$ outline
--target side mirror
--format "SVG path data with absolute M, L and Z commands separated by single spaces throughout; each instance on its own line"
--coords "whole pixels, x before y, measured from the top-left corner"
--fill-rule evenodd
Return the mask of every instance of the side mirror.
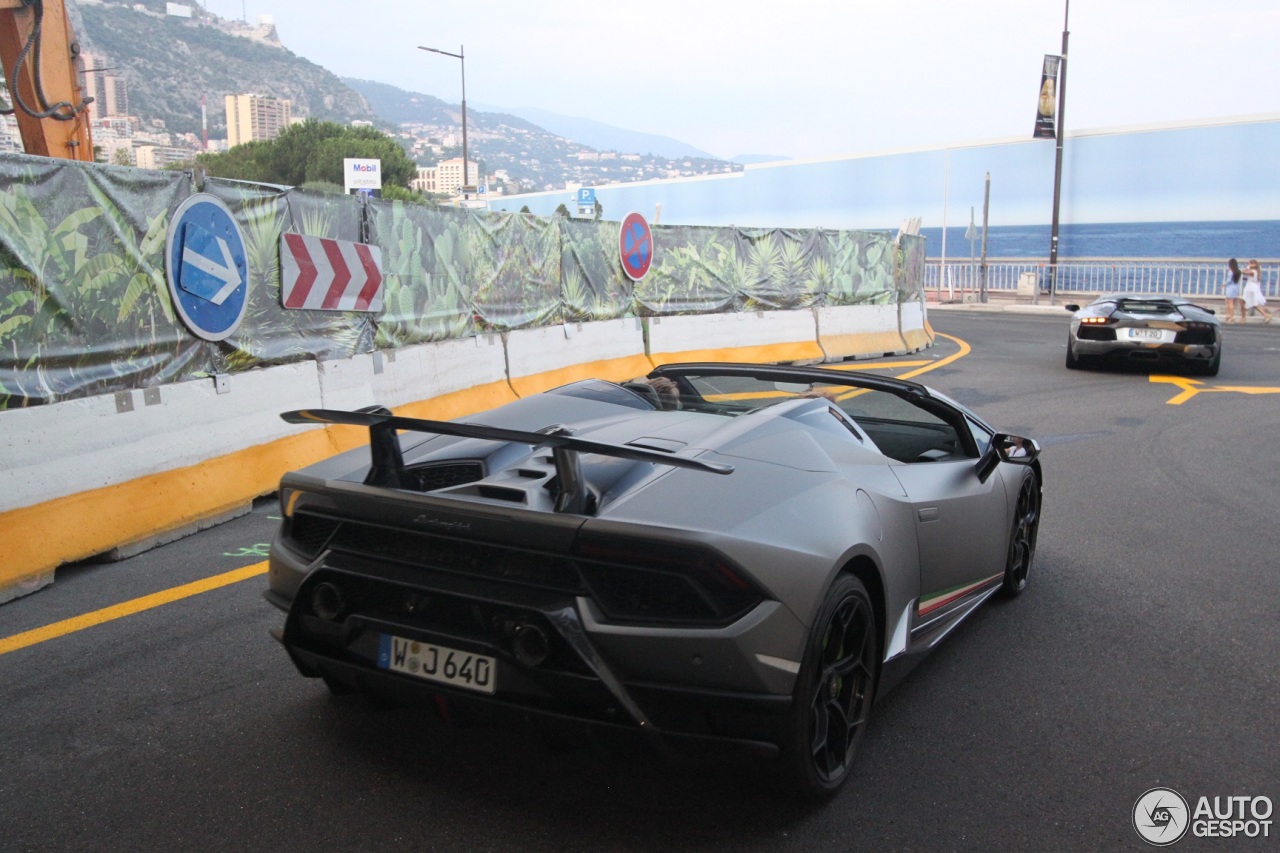
M 1080 310 L 1080 306 L 1077 304 L 1068 304 L 1063 307 L 1070 312 L 1076 312 Z
M 1032 439 L 998 432 L 992 439 L 990 446 L 977 463 L 976 472 L 981 482 L 986 482 L 1000 462 L 1029 465 L 1039 456 L 1040 446 Z
M 994 436 L 992 444 L 1001 461 L 1017 464 L 1029 464 L 1037 458 L 1040 452 L 1040 447 L 1034 439 L 1006 434 L 999 433 Z

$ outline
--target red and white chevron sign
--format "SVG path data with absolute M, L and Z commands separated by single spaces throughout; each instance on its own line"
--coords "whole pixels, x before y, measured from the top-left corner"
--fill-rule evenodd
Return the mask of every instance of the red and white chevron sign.
M 286 233 L 281 236 L 280 251 L 282 274 L 282 301 L 286 309 L 379 312 L 383 309 L 383 295 L 380 246 Z

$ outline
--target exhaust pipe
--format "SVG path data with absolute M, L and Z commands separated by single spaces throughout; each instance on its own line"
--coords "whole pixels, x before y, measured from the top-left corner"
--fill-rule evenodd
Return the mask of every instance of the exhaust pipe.
M 514 630 L 512 640 L 512 650 L 518 662 L 527 667 L 537 667 L 546 661 L 550 653 L 550 645 L 548 637 L 542 628 L 534 624 L 528 623 L 519 623 Z
M 311 594 L 311 609 L 316 616 L 327 621 L 337 621 L 343 614 L 347 606 L 345 596 L 339 586 L 326 580 L 316 585 Z

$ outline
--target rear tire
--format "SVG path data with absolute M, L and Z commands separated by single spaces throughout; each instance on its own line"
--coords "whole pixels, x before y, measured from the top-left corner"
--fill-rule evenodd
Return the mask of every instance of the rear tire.
M 1072 345 L 1071 341 L 1069 338 L 1066 350 L 1065 365 L 1067 369 L 1074 370 L 1078 370 L 1082 367 L 1080 360 L 1075 354 Z
M 808 798 L 825 798 L 834 795 L 849 776 L 856 750 L 866 731 L 879 672 L 879 628 L 869 596 L 860 580 L 851 575 L 840 575 L 828 593 L 810 632 L 795 691 L 793 705 L 788 721 L 788 742 L 783 746 L 788 774 L 796 792 Z
M 1211 360 L 1199 366 L 1198 374 L 1211 377 L 1218 375 L 1220 369 L 1221 359 L 1221 350 L 1219 349 Z

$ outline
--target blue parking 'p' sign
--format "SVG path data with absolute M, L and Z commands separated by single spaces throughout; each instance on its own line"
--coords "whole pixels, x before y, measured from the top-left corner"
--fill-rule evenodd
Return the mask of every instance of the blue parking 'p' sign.
M 634 281 L 639 281 L 647 274 L 653 259 L 653 236 L 649 225 L 640 213 L 631 212 L 623 220 L 619 240 L 620 259 L 625 273 Z
M 246 250 L 242 234 L 230 211 L 221 200 L 210 194 L 198 193 L 185 200 L 175 212 L 167 233 L 165 262 L 167 279 L 176 309 L 187 327 L 200 338 L 211 341 L 220 341 L 231 335 L 242 321 L 247 305 L 248 287 Z

